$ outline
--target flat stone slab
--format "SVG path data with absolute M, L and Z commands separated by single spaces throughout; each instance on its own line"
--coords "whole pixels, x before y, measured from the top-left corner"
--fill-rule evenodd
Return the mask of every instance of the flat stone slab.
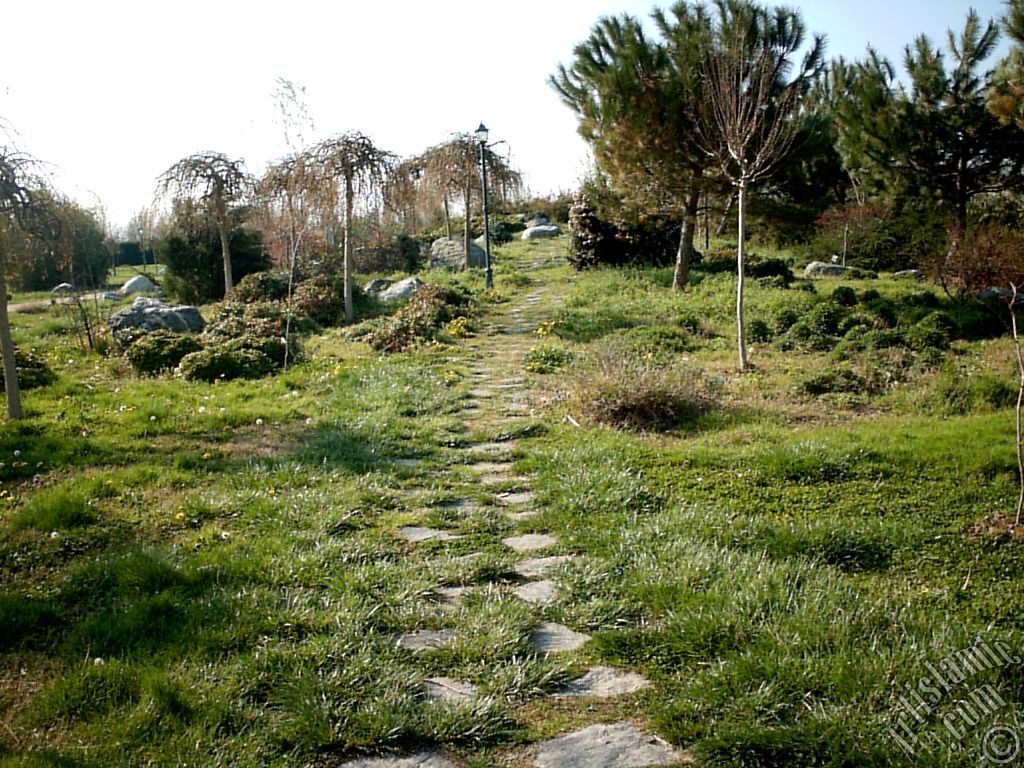
M 422 464 L 423 460 L 418 458 L 401 458 L 393 460 L 393 463 L 398 466 L 408 468 L 415 468 Z
M 494 395 L 494 390 L 491 388 L 481 387 L 470 390 L 469 393 L 473 398 L 488 398 Z
M 535 578 L 544 576 L 566 563 L 576 558 L 572 555 L 564 555 L 560 556 L 552 556 L 525 560 L 517 564 L 513 569 L 516 574 L 525 578 Z
M 499 494 L 498 500 L 500 504 L 509 505 L 519 505 L 531 503 L 534 500 L 535 496 L 532 492 L 524 491 L 525 492 L 505 493 Z
M 519 586 L 513 590 L 515 595 L 526 602 L 539 605 L 548 605 L 557 601 L 558 587 L 554 581 L 546 580 L 541 581 L 534 581 L 528 582 Z
M 541 625 L 530 634 L 529 642 L 537 651 L 545 653 L 576 651 L 590 640 L 590 636 L 585 634 L 576 632 L 562 625 L 550 621 Z
M 591 669 L 582 677 L 567 684 L 554 695 L 559 698 L 572 697 L 583 697 L 606 698 L 633 693 L 648 688 L 651 682 L 637 673 L 623 671 L 603 666 L 598 666 Z
M 457 764 L 435 752 L 426 752 L 415 755 L 404 757 L 363 758 L 341 764 L 341 768 L 458 768 Z
M 524 511 L 512 513 L 507 513 L 507 517 L 514 522 L 519 522 L 528 520 L 536 517 L 539 513 L 533 510 L 527 510 L 529 511 Z
M 509 449 L 512 441 L 507 441 L 505 442 L 493 442 L 481 443 L 471 446 L 470 449 L 472 452 L 486 454 L 500 453 Z
M 662 766 L 687 760 L 688 754 L 678 750 L 659 738 L 642 732 L 627 723 L 593 725 L 561 737 L 540 743 L 535 761 L 536 768 L 646 768 L 650 766 Z
M 529 404 L 516 402 L 511 402 L 506 405 L 506 412 L 514 414 L 521 414 L 529 412 L 531 408 Z
M 442 606 L 449 609 L 455 609 L 460 605 L 462 598 L 471 588 L 469 587 L 442 587 L 434 589 L 434 592 Z
M 469 466 L 473 471 L 479 473 L 506 473 L 510 471 L 512 466 L 512 462 L 477 462 Z
M 418 543 L 430 541 L 447 541 L 456 540 L 463 537 L 442 530 L 425 527 L 407 526 L 397 530 L 398 535 L 402 538 L 411 543 Z
M 400 636 L 397 641 L 398 647 L 417 652 L 441 648 L 453 644 L 457 638 L 457 634 L 451 630 L 416 630 Z
M 548 534 L 523 534 L 523 535 L 502 539 L 503 544 L 517 552 L 521 553 L 545 549 L 557 545 L 558 541 L 557 538 Z
M 470 683 L 460 681 L 446 677 L 432 677 L 424 681 L 427 699 L 432 702 L 470 703 L 478 695 L 478 689 Z

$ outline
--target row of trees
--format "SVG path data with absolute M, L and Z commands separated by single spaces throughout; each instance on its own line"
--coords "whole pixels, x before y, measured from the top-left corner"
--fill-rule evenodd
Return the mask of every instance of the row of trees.
M 749 0 L 715 0 L 711 5 L 684 0 L 652 13 L 653 37 L 639 20 L 627 15 L 602 19 L 549 81 L 579 121 L 579 131 L 592 147 L 600 182 L 616 192 L 619 216 L 673 212 L 681 224 L 673 288 L 686 286 L 700 208 L 738 209 L 738 265 L 737 316 L 740 367 L 747 367 L 743 325 L 743 269 L 747 194 L 756 190 L 767 209 L 801 208 L 811 219 L 844 229 L 913 211 L 929 211 L 928 218 L 941 217 L 947 243 L 935 271 L 946 281 L 971 238 L 972 206 L 979 200 L 1005 199 L 1024 187 L 1024 0 L 1010 0 L 1003 26 L 1017 47 L 994 71 L 984 69 L 1000 37 L 1000 25 L 969 12 L 961 32 L 950 32 L 945 52 L 923 35 L 905 48 L 905 81 L 898 80 L 894 66 L 869 48 L 864 61 L 824 63 L 824 38 L 808 36 L 800 15 L 791 9 L 765 7 Z
M 389 232 L 416 235 L 426 212 L 442 208 L 446 236 L 452 238 L 451 205 L 457 198 L 463 213 L 463 239 L 468 267 L 471 235 L 470 215 L 480 190 L 480 152 L 487 153 L 489 193 L 499 200 L 508 200 L 520 192 L 521 179 L 504 158 L 466 134 L 457 135 L 415 157 L 401 160 L 359 132 L 348 132 L 298 150 L 276 162 L 257 178 L 248 172 L 242 160 L 211 152 L 196 153 L 175 163 L 158 180 L 158 195 L 174 201 L 179 236 L 185 211 L 192 215 L 197 204 L 217 231 L 221 242 L 224 294 L 230 297 L 235 280 L 232 263 L 231 228 L 240 211 L 249 225 L 260 232 L 276 263 L 294 273 L 296 267 L 340 250 L 346 322 L 353 320 L 352 276 L 356 219 L 373 220 Z

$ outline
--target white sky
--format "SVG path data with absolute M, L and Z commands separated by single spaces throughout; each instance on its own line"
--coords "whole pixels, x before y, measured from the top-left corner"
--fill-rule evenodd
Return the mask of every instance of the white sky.
M 657 3 L 652 0 L 519 0 L 505 3 L 461 0 L 361 0 L 280 0 L 276 1 L 198 0 L 6 0 L 0 13 L 4 35 L 0 73 L 0 115 L 19 132 L 20 148 L 53 165 L 62 188 L 90 207 L 101 201 L 113 226 L 124 226 L 132 213 L 151 204 L 156 176 L 181 157 L 205 148 L 244 158 L 255 173 L 288 151 L 273 95 L 279 76 L 305 88 L 308 111 L 316 126 L 313 141 L 348 130 L 361 130 L 383 148 L 408 156 L 485 121 L 494 140 L 505 140 L 530 189 L 538 193 L 574 188 L 586 167 L 586 148 L 575 132 L 576 122 L 545 81 L 559 63 L 569 63 L 574 45 L 586 37 L 598 16 L 628 12 L 645 18 Z M 971 4 L 987 19 L 1003 12 L 1000 0 L 791 0 L 787 4 L 801 9 L 808 29 L 829 35 L 829 56 L 861 57 L 869 41 L 898 63 L 902 46 L 924 31 L 940 43 L 948 26 L 959 30 Z

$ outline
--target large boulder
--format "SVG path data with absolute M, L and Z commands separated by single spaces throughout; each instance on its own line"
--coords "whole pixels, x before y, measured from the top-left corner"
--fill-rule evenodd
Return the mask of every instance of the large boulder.
M 556 237 L 560 234 L 560 228 L 556 225 L 545 224 L 545 225 L 532 226 L 523 231 L 521 238 L 525 240 Z
M 538 212 L 524 215 L 522 219 L 525 228 L 530 228 L 540 226 L 544 226 L 550 224 L 550 220 L 546 214 Z
M 408 299 L 414 293 L 425 283 L 417 277 L 409 277 L 395 283 L 379 294 L 378 297 L 381 301 L 389 302 Z
M 363 290 L 367 295 L 376 296 L 387 289 L 392 285 L 392 281 L 386 278 L 377 278 L 370 281 L 364 286 Z
M 77 290 L 73 284 L 66 282 L 62 282 L 51 289 L 52 294 L 58 294 L 71 293 Z
M 115 332 L 132 328 L 140 329 L 147 332 L 159 329 L 164 329 L 179 332 L 200 332 L 206 324 L 196 306 L 172 306 L 155 298 L 137 297 L 131 306 L 112 314 L 108 320 L 111 330 Z
M 891 276 L 895 279 L 911 280 L 920 281 L 924 280 L 924 275 L 919 269 L 911 269 L 894 272 Z
M 119 292 L 124 296 L 140 293 L 154 293 L 158 291 L 158 287 L 145 275 L 138 275 L 128 280 L 122 287 Z
M 435 268 L 462 269 L 466 263 L 465 253 L 462 241 L 445 238 L 440 238 L 431 243 L 430 258 L 430 267 Z M 485 266 L 485 250 L 471 241 L 469 266 L 481 268 Z
M 809 278 L 822 277 L 840 277 L 846 275 L 850 269 L 841 265 L 817 261 L 813 261 L 805 267 L 804 276 Z

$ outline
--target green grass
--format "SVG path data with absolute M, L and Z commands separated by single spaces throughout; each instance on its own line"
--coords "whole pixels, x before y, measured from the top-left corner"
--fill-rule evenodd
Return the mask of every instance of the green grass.
M 479 273 L 428 275 L 463 287 L 475 298 L 474 337 L 381 357 L 347 332 L 327 331 L 307 341 L 307 361 L 266 380 L 209 385 L 131 375 L 122 360 L 82 352 L 69 326 L 49 313 L 15 316 L 18 339 L 39 349 L 58 374 L 57 382 L 25 394 L 27 420 L 0 425 L 0 718 L 0 766 L 210 765 L 273 766 L 339 763 L 355 755 L 436 747 L 452 750 L 472 765 L 498 765 L 509 750 L 593 722 L 629 719 L 689 750 L 707 765 L 903 766 L 909 761 L 886 731 L 900 716 L 899 694 L 942 659 L 983 636 L 1020 648 L 1024 639 L 1021 541 L 972 531 L 979 522 L 1012 510 L 1017 499 L 1012 416 L 999 383 L 1013 376 L 1008 341 L 963 335 L 933 363 L 910 350 L 898 369 L 877 350 L 854 350 L 842 361 L 829 349 L 783 345 L 777 327 L 787 309 L 806 317 L 840 285 L 879 292 L 900 328 L 922 320 L 924 309 L 962 312 L 930 289 L 885 280 L 814 284 L 815 290 L 750 284 L 750 316 L 772 332 L 750 350 L 755 372 L 734 372 L 731 276 L 696 271 L 690 289 L 673 295 L 668 270 L 569 272 L 558 260 L 562 241 L 514 242 L 495 251 L 496 291 L 485 298 Z M 572 396 L 591 375 L 594 356 L 609 347 L 648 366 L 700 370 L 713 397 L 698 420 L 648 433 L 589 425 Z M 501 538 L 523 532 L 552 532 L 559 544 L 545 553 L 578 556 L 557 569 L 561 599 L 551 606 L 528 605 L 509 594 L 522 581 Z M 642 672 L 654 685 L 640 694 L 598 703 L 553 701 L 547 695 L 598 662 Z M 481 365 L 499 380 L 523 378 L 535 415 L 511 420 L 496 410 L 462 411 Z M 526 637 L 542 621 L 558 621 L 594 637 L 582 651 L 548 658 L 532 652 Z M 802 383 L 843 363 L 859 373 L 899 372 L 885 387 L 809 393 Z M 438 707 L 425 700 L 421 682 L 437 674 L 473 682 L 484 695 L 475 705 Z M 466 448 L 487 443 L 526 480 L 483 487 L 468 466 Z M 1019 664 L 980 671 L 970 685 L 991 684 L 1008 703 L 995 717 L 1010 719 L 1024 696 Z M 537 517 L 515 522 L 497 512 L 495 491 L 525 484 L 536 493 Z M 416 654 L 395 645 L 401 632 L 442 627 L 460 633 L 454 646 Z M 492 334 L 490 321 L 517 308 L 541 324 L 538 335 Z M 976 765 L 973 754 L 922 745 L 911 765 Z M 463 538 L 410 546 L 394 532 L 405 524 L 445 528 Z M 438 587 L 468 587 L 459 607 L 447 611 L 433 591 Z M 945 729 L 934 715 L 919 731 L 941 737 Z M 965 751 L 981 738 L 991 718 L 971 729 Z M 847 313 L 878 313 L 861 302 Z

